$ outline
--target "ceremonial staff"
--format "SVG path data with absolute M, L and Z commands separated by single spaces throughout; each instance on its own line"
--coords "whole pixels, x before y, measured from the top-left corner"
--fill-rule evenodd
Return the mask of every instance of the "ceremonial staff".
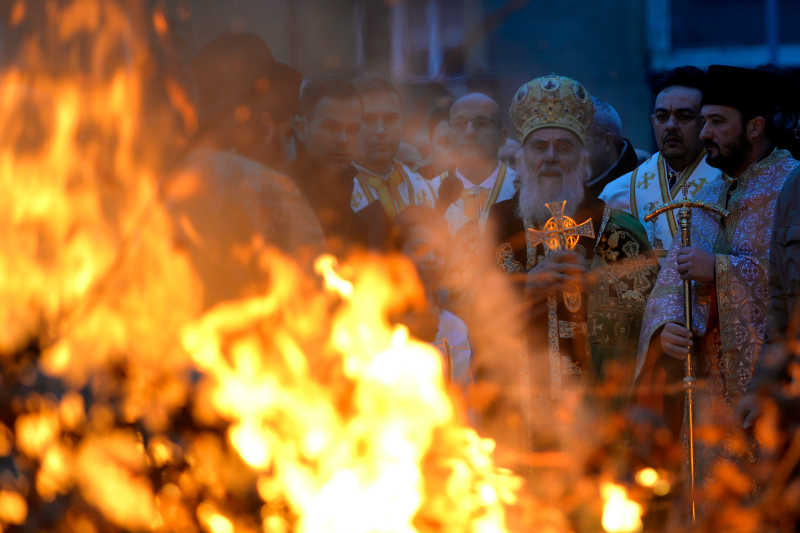
M 691 208 L 707 209 L 724 219 L 729 215 L 728 211 L 715 205 L 704 202 L 687 200 L 688 182 L 682 186 L 683 200 L 669 202 L 649 212 L 644 218 L 645 222 L 649 222 L 661 214 L 678 208 L 678 220 L 681 233 L 681 247 L 691 247 Z M 691 346 L 685 360 L 685 372 L 684 383 L 686 403 L 688 407 L 688 424 L 691 506 L 692 523 L 696 522 L 695 487 L 695 463 L 696 455 L 694 435 L 694 406 L 695 378 L 692 350 Z M 691 280 L 687 279 L 684 282 L 684 327 L 691 332 L 692 328 L 692 305 Z
M 448 341 L 445 337 L 443 340 L 443 347 L 445 359 L 445 377 L 448 384 L 452 381 L 452 370 L 453 366 L 451 349 Z

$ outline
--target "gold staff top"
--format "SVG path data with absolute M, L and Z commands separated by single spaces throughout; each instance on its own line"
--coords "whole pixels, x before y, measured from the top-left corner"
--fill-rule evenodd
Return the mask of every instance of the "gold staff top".
M 729 215 L 728 211 L 716 205 L 701 201 L 687 200 L 680 200 L 667 203 L 649 212 L 644 218 L 645 222 L 649 222 L 654 218 L 667 211 L 678 208 L 701 208 L 712 212 L 726 219 Z

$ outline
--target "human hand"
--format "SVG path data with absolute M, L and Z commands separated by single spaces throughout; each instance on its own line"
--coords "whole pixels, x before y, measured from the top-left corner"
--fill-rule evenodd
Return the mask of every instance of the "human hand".
M 660 337 L 662 349 L 669 356 L 680 360 L 684 360 L 689 352 L 690 348 L 693 344 L 692 333 L 681 325 L 673 323 L 667 323 L 662 330 Z
M 540 264 L 527 273 L 525 287 L 526 296 L 541 294 L 549 290 L 559 291 L 572 290 L 576 287 L 580 290 L 584 290 L 586 270 L 584 259 L 578 254 L 572 251 L 560 251 L 552 254 Z
M 762 399 L 753 393 L 742 398 L 737 407 L 737 411 L 743 421 L 742 425 L 743 429 L 748 430 L 754 426 L 762 411 Z
M 713 282 L 715 269 L 715 255 L 696 247 L 681 247 L 678 252 L 677 261 L 678 271 L 682 280 L 690 280 L 704 282 Z

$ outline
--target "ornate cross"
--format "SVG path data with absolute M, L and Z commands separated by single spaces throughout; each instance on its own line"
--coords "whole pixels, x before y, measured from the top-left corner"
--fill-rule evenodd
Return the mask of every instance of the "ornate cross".
M 545 204 L 553 215 L 543 226 L 543 230 L 527 229 L 529 234 L 530 246 L 536 246 L 542 242 L 550 251 L 571 250 L 577 245 L 579 237 L 584 236 L 595 238 L 594 231 L 591 219 L 577 225 L 573 219 L 563 214 L 566 201 L 560 203 L 549 203 Z
M 647 189 L 649 186 L 650 181 L 655 177 L 655 174 L 651 172 L 645 172 L 643 176 L 643 180 L 641 181 L 637 184 L 637 188 L 642 189 Z
M 572 250 L 577 244 L 579 237 L 586 236 L 591 238 L 595 236 L 591 219 L 577 225 L 573 219 L 563 214 L 566 200 L 559 203 L 545 204 L 553 215 L 544 225 L 541 231 L 527 227 L 528 237 L 528 245 L 532 250 L 542 242 L 552 252 L 563 250 Z M 569 311 L 575 313 L 580 309 L 582 302 L 580 291 L 577 286 L 572 285 L 572 290 L 564 290 L 563 297 L 565 305 Z
M 697 182 L 693 181 L 689 182 L 689 185 L 692 189 L 692 196 L 695 196 L 699 191 L 702 188 L 707 184 L 707 180 L 703 177 L 704 178 L 700 178 L 699 182 Z

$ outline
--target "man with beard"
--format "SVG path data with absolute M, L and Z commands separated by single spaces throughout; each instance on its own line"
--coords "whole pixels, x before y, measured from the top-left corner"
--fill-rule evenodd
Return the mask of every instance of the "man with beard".
M 387 244 L 391 220 L 379 202 L 375 201 L 355 214 L 351 207 L 356 170 L 352 163 L 355 154 L 361 128 L 362 110 L 362 100 L 354 84 L 344 76 L 331 74 L 310 80 L 305 85 L 300 97 L 300 116 L 296 125 L 299 144 L 296 159 L 290 167 L 290 174 L 306 196 L 320 221 L 331 251 L 340 256 L 346 254 L 352 246 L 383 249 Z
M 436 181 L 428 181 L 396 159 L 403 134 L 403 122 L 400 96 L 394 85 L 383 76 L 368 74 L 355 81 L 363 102 L 363 113 L 359 144 L 355 164 L 357 172 L 352 195 L 352 209 L 357 212 L 378 200 L 390 217 L 394 218 L 408 205 L 426 205 L 433 208 L 436 197 Z
M 693 198 L 702 188 L 719 174 L 719 170 L 708 165 L 705 160 L 706 153 L 699 135 L 704 123 L 701 114 L 701 103 L 706 80 L 706 74 L 696 67 L 686 66 L 668 71 L 658 78 L 655 88 L 656 97 L 651 122 L 659 151 L 634 170 L 609 183 L 599 196 L 612 207 L 629 212 L 645 225 L 649 242 L 662 262 L 679 230 L 675 211 L 671 211 L 660 215 L 650 222 L 644 222 L 644 218 L 651 210 L 676 198 L 682 198 L 683 183 L 688 183 L 688 198 Z
M 528 349 L 519 360 L 525 433 L 531 439 L 533 419 L 531 397 L 537 403 L 558 399 L 580 383 L 582 374 L 589 379 L 584 381 L 599 387 L 593 390 L 615 407 L 625 404 L 632 376 L 639 330 L 645 303 L 657 273 L 657 264 L 646 256 L 650 249 L 643 228 L 631 215 L 610 208 L 585 187 L 591 172 L 586 144 L 594 113 L 591 97 L 581 84 L 569 78 L 552 75 L 532 80 L 518 89 L 509 112 L 522 144 L 521 188 L 514 198 L 493 205 L 489 221 L 495 232 L 495 260 L 507 273 L 516 274 L 530 309 L 526 334 Z
M 776 79 L 773 74 L 732 67 L 713 65 L 708 70 L 708 81 L 703 100 L 702 115 L 705 122 L 701 135 L 708 153 L 707 162 L 723 172 L 708 184 L 694 199 L 723 207 L 731 213 L 724 221 L 704 210 L 692 210 L 691 247 L 681 247 L 679 242 L 673 242 L 647 307 L 642 328 L 637 366 L 636 391 L 638 403 L 664 417 L 675 436 L 681 432 L 684 410 L 684 393 L 664 394 L 664 387 L 678 386 L 684 375 L 684 360 L 692 346 L 700 385 L 696 394 L 696 426 L 720 424 L 730 416 L 730 406 L 736 404 L 748 387 L 763 343 L 770 292 L 767 268 L 775 203 L 785 179 L 799 164 L 788 152 L 776 149 L 773 141 Z M 697 479 L 705 479 L 720 459 L 740 462 L 745 458 L 724 443 L 737 436 L 734 425 L 714 430 L 727 438 L 698 442 Z M 693 331 L 684 328 L 683 280 L 693 280 Z
M 596 97 L 592 97 L 595 113 L 594 121 L 588 139 L 588 148 L 590 155 L 590 164 L 592 175 L 587 185 L 594 196 L 599 195 L 608 184 L 623 175 L 632 172 L 639 164 L 636 152 L 631 142 L 622 136 L 622 124 L 618 113 L 608 102 Z

